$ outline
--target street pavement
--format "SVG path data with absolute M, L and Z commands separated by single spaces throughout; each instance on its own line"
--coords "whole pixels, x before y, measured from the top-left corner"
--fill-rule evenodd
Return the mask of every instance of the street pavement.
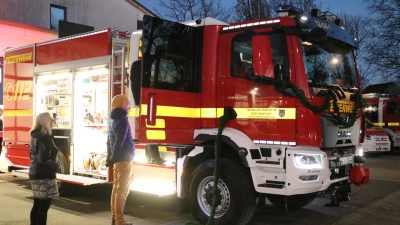
M 20 186 L 15 180 L 22 180 L 27 178 L 18 178 L 12 177 L 8 170 L 9 163 L 5 160 L 4 153 L 0 158 L 0 170 L 7 173 L 0 174 L 0 225 L 25 225 L 29 224 L 29 213 L 30 207 L 25 207 L 32 204 L 31 191 L 29 186 Z M 368 204 L 343 217 L 339 218 L 333 222 L 329 222 L 319 221 L 318 224 L 341 225 L 357 225 L 361 224 L 372 225 L 376 224 L 389 225 L 400 224 L 400 188 L 395 190 L 380 197 Z M 52 206 L 49 211 L 48 224 L 75 224 L 89 225 L 110 224 L 108 205 L 98 203 L 99 208 L 90 213 L 62 208 L 62 201 L 71 201 L 63 198 L 55 198 Z M 137 225 L 155 225 L 159 224 L 168 225 L 182 225 L 192 217 L 187 213 L 182 216 L 174 215 L 174 212 L 165 212 L 173 214 L 171 216 L 175 222 L 168 222 L 157 219 L 157 215 L 149 216 L 153 219 L 129 216 L 125 219 L 132 221 Z M 2 185 L 15 185 L 21 196 L 16 202 L 16 197 L 2 192 Z M 91 203 L 95 208 L 97 203 Z M 265 224 L 274 224 L 267 221 Z M 82 202 L 79 204 L 90 204 Z

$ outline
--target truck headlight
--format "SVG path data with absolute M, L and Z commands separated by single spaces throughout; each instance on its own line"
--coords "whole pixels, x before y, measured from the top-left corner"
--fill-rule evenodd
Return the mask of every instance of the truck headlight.
M 304 169 L 321 169 L 323 168 L 322 157 L 320 154 L 294 154 L 294 160 L 296 167 Z
M 365 136 L 366 140 L 372 140 L 372 139 L 371 135 L 366 134 Z

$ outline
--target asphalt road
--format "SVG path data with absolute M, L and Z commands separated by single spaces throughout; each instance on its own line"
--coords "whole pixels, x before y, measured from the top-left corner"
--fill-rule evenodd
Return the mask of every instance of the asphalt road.
M 400 166 L 400 154 L 386 154 L 379 157 L 368 157 L 365 166 L 370 167 L 371 175 L 370 182 L 363 186 L 354 186 L 351 195 L 351 201 L 342 203 L 340 207 L 325 207 L 324 204 L 329 203 L 329 196 L 323 195 L 316 199 L 309 205 L 301 209 L 287 212 L 268 203 L 263 207 L 258 208 L 249 225 L 271 224 L 275 225 L 286 224 L 328 225 L 375 224 L 400 224 Z M 76 188 L 72 195 L 54 199 L 48 215 L 48 224 L 58 224 L 89 225 L 110 224 L 109 199 L 112 185 L 105 184 Z M 177 200 L 173 197 L 159 198 L 147 195 L 131 192 L 128 198 L 125 212 L 127 220 L 139 225 L 181 225 L 188 221 L 194 221 L 189 211 L 177 215 Z M 29 181 L 24 178 L 14 177 L 10 173 L 0 174 L 0 225 L 29 225 L 29 214 L 33 201 Z M 4 171 L 7 164 L 2 156 L 0 160 L 0 170 Z

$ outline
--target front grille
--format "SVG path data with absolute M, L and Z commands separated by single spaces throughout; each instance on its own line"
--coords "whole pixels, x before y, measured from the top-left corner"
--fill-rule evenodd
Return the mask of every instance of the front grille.
M 355 145 L 351 147 L 338 148 L 322 149 L 326 154 L 329 160 L 331 173 L 330 179 L 332 180 L 348 176 L 352 165 L 352 161 L 345 162 L 345 165 L 341 164 L 339 158 L 345 158 L 352 157 L 348 160 L 353 160 L 352 156 L 355 155 L 356 150 Z
M 329 159 L 331 157 L 336 157 L 348 155 L 354 155 L 356 151 L 356 148 L 354 147 L 347 148 L 349 147 L 345 148 L 339 148 L 321 149 L 321 150 L 325 152 Z
M 375 136 L 374 139 L 375 142 L 378 142 L 377 144 L 379 144 L 379 142 L 384 142 L 388 142 L 389 141 L 388 137 L 381 137 Z

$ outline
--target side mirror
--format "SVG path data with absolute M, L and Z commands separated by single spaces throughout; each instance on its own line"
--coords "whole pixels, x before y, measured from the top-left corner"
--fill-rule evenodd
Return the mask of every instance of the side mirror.
M 252 54 L 254 69 L 254 74 L 260 76 L 268 77 L 270 78 L 274 78 L 274 68 L 272 60 L 272 54 L 270 46 L 270 37 L 265 35 L 256 35 L 252 37 Z
M 130 72 L 130 87 L 133 95 L 135 106 L 140 105 L 141 93 L 141 60 L 137 60 L 139 61 L 134 61 L 132 64 Z

